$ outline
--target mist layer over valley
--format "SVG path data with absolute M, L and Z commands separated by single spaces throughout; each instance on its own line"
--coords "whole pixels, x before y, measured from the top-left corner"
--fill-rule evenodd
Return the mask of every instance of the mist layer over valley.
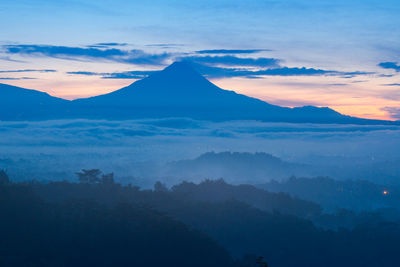
M 180 118 L 121 121 L 67 120 L 32 122 L 0 122 L 0 168 L 7 169 L 9 174 L 19 180 L 29 179 L 46 180 L 49 173 L 57 174 L 54 179 L 73 179 L 76 171 L 85 168 L 97 168 L 114 173 L 123 183 L 133 183 L 141 186 L 152 185 L 155 180 L 163 180 L 167 183 L 185 180 L 201 181 L 206 178 L 222 178 L 233 183 L 250 183 L 257 184 L 275 180 L 282 180 L 293 176 L 330 176 L 335 179 L 369 180 L 378 183 L 399 184 L 400 172 L 398 167 L 400 163 L 400 127 L 396 126 L 326 125 L 310 124 L 267 123 L 252 121 L 234 121 L 217 123 Z M 209 152 L 257 152 L 271 154 L 270 159 L 265 159 L 262 154 L 248 155 L 247 162 L 238 157 L 236 161 L 241 161 L 242 167 L 235 165 L 235 155 L 228 155 L 229 159 L 223 159 L 224 154 L 217 156 L 210 154 L 196 157 Z M 235 172 L 227 172 L 232 167 L 236 168 Z

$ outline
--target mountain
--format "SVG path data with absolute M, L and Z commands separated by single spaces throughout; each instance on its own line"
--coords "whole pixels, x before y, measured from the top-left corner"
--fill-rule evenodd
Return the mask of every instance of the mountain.
M 253 120 L 299 122 L 342 122 L 355 120 L 327 108 L 319 108 L 309 106 L 295 109 L 272 105 L 258 99 L 235 93 L 235 92 L 221 89 L 199 74 L 189 62 L 175 62 L 162 71 L 134 83 L 126 87 L 108 94 L 84 99 L 75 100 L 74 104 L 90 107 L 89 116 L 101 118 L 105 112 L 109 118 L 176 117 L 190 117 L 195 119 L 216 120 Z
M 0 120 L 31 120 L 53 118 L 55 112 L 59 116 L 61 112 L 65 112 L 70 101 L 59 98 L 53 97 L 44 92 L 12 86 L 5 84 L 0 84 Z
M 308 106 L 297 108 L 289 108 L 272 105 L 263 101 L 220 88 L 213 84 L 197 72 L 190 62 L 176 62 L 163 70 L 121 89 L 108 94 L 87 98 L 68 101 L 52 97 L 44 93 L 13 87 L 16 92 L 10 93 L 10 89 L 0 90 L 0 96 L 5 103 L 12 102 L 11 108 L 13 112 L 8 111 L 7 107 L 1 110 L 0 119 L 45 119 L 52 118 L 56 119 L 65 118 L 116 119 L 128 119 L 174 117 L 187 117 L 204 120 L 256 120 L 280 122 L 340 123 L 371 124 L 389 124 L 393 122 L 361 119 L 343 115 L 331 109 Z M 27 111 L 38 110 L 38 112 L 29 113 Z M 18 112 L 13 116 L 14 111 Z

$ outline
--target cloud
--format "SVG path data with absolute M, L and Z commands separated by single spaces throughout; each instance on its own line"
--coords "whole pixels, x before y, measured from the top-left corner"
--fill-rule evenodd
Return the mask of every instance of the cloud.
M 393 83 L 391 84 L 381 84 L 384 86 L 400 86 L 400 83 Z
M 52 57 L 79 57 L 102 58 L 108 58 L 116 56 L 123 56 L 127 54 L 127 52 L 117 49 L 100 49 L 90 48 L 72 47 L 62 46 L 40 45 L 6 45 L 2 47 L 4 47 L 7 53 L 16 54 L 39 55 L 47 56 Z
M 150 54 L 140 50 L 124 50 L 115 48 L 81 47 L 58 46 L 46 45 L 4 45 L 3 48 L 6 53 L 13 54 L 36 56 L 44 56 L 63 59 L 74 60 L 102 60 L 138 65 L 161 65 L 165 64 L 165 60 L 169 59 L 171 55 L 167 53 L 155 54 Z
M 351 83 L 360 83 L 369 82 L 366 80 L 358 80 L 354 81 L 351 81 Z
M 225 78 L 234 77 L 255 78 L 259 78 L 263 76 L 315 76 L 328 75 L 332 76 L 353 75 L 364 75 L 370 73 L 364 72 L 343 72 L 310 68 L 302 67 L 300 68 L 296 67 L 292 68 L 286 67 L 270 68 L 259 70 L 253 70 L 245 68 L 228 68 L 209 66 L 202 64 L 194 64 L 194 66 L 199 72 L 208 77 L 213 78 Z
M 108 79 L 141 79 L 146 77 L 158 71 L 125 71 L 127 72 L 122 72 L 108 73 L 107 75 L 103 76 L 103 78 Z
M 100 76 L 104 79 L 140 79 L 144 78 L 157 71 L 131 71 L 121 72 L 107 73 L 103 73 L 84 71 L 76 71 L 74 72 L 67 72 L 67 74 L 74 75 L 96 76 Z
M 263 68 L 268 67 L 279 67 L 280 60 L 273 58 L 265 58 L 261 57 L 257 58 L 244 58 L 233 56 L 188 56 L 179 59 L 181 60 L 190 61 L 194 63 L 204 64 L 210 66 L 216 66 L 220 65 L 227 66 L 233 66 L 238 67 L 238 66 Z
M 124 43 L 109 42 L 107 43 L 98 43 L 94 45 L 107 46 L 125 46 L 128 44 Z
M 259 78 L 263 76 L 316 76 L 321 75 L 340 76 L 344 78 L 352 78 L 356 76 L 372 74 L 371 72 L 353 71 L 355 72 L 345 72 L 302 67 L 286 67 L 279 64 L 281 60 L 273 58 L 266 58 L 262 57 L 256 58 L 244 58 L 228 55 L 230 56 L 188 56 L 179 58 L 179 60 L 191 62 L 194 67 L 202 74 L 212 78 L 227 78 L 232 77 Z
M 400 107 L 383 107 L 385 108 L 380 109 L 389 113 L 391 117 L 397 120 L 400 120 Z
M 15 73 L 32 72 L 42 72 L 46 73 L 51 72 L 56 72 L 56 70 L 48 69 L 24 69 L 20 70 L 4 70 L 0 71 L 0 73 Z
M 78 75 L 93 76 L 100 76 L 105 74 L 103 73 L 92 72 L 86 71 L 75 71 L 73 72 L 67 72 L 67 74 L 74 75 Z
M 252 79 L 262 78 L 262 76 L 293 76 L 326 75 L 334 74 L 337 72 L 316 69 L 310 68 L 289 68 L 285 67 L 281 68 L 271 69 L 256 71 L 238 68 L 226 68 L 212 67 L 204 65 L 198 64 L 193 64 L 196 70 L 209 78 L 218 78 L 241 77 Z M 124 72 L 104 73 L 85 71 L 81 71 L 67 72 L 67 74 L 74 75 L 96 76 L 100 76 L 105 79 L 141 79 L 146 77 L 158 71 L 152 71 L 128 71 Z
M 209 50 L 202 50 L 196 51 L 196 53 L 201 54 L 251 54 L 266 51 L 271 51 L 273 50 L 265 49 L 213 49 Z
M 366 75 L 377 74 L 374 72 L 370 72 L 358 71 L 348 72 L 332 71 L 334 74 L 335 75 L 340 76 L 342 78 L 349 79 L 362 75 Z
M 270 68 L 259 70 L 254 70 L 247 68 L 229 68 L 209 66 L 205 64 L 197 63 L 190 61 L 192 66 L 200 73 L 209 78 L 226 78 L 239 77 L 251 79 L 256 79 L 261 78 L 264 76 L 315 76 L 328 75 L 335 76 L 350 75 L 352 76 L 370 74 L 366 72 L 343 72 L 333 71 L 311 68 L 295 68 L 284 67 L 274 68 Z M 81 71 L 67 72 L 67 74 L 74 75 L 96 76 L 100 76 L 105 79 L 141 79 L 159 71 L 150 70 L 146 71 L 131 71 L 121 72 L 105 73 L 85 71 Z M 347 84 L 329 84 L 333 86 L 343 86 Z
M 7 54 L 56 58 L 80 61 L 105 61 L 123 63 L 135 65 L 166 66 L 171 60 L 180 60 L 192 62 L 201 73 L 211 78 L 233 77 L 256 78 L 260 78 L 263 76 L 299 76 L 322 75 L 330 75 L 341 76 L 345 78 L 351 78 L 360 75 L 371 74 L 366 72 L 343 72 L 313 68 L 299 67 L 286 67 L 281 65 L 281 59 L 262 57 L 240 57 L 233 55 L 233 53 L 244 54 L 256 53 L 260 51 L 266 51 L 261 49 L 231 50 L 225 49 L 203 50 L 196 51 L 195 53 L 200 54 L 212 53 L 221 55 L 190 55 L 182 56 L 182 53 L 159 53 L 153 54 L 137 49 L 132 50 L 115 48 L 126 44 L 122 43 L 113 43 L 99 43 L 91 46 L 83 47 L 60 46 L 44 45 L 27 45 L 21 44 L 3 45 L 2 48 Z M 106 79 L 139 79 L 145 77 L 155 71 L 135 71 L 108 73 L 95 73 L 88 71 L 68 72 L 72 75 L 101 76 Z M 154 44 L 151 46 L 181 46 L 178 44 Z M 22 70 L 19 72 L 35 71 L 50 72 L 53 70 Z
M 201 73 L 208 77 L 215 78 L 240 77 L 253 78 L 261 76 L 285 76 L 308 75 L 316 75 L 327 74 L 327 72 L 323 70 L 312 69 L 302 68 L 286 68 L 288 67 L 260 70 L 255 71 L 241 68 L 230 68 L 212 67 L 204 65 L 197 64 L 196 69 Z
M 378 77 L 383 78 L 393 77 L 395 75 L 389 74 L 379 74 Z
M 292 68 L 287 67 L 283 67 L 283 68 L 270 69 L 258 71 L 255 72 L 254 75 L 271 75 L 288 76 L 309 75 L 320 75 L 333 74 L 336 72 L 325 70 L 312 68 L 308 68 L 304 67 L 300 68 L 296 67 Z
M 9 73 L 24 73 L 29 72 L 27 73 L 36 72 L 45 73 L 56 72 L 56 70 L 48 69 L 21 69 L 19 70 L 2 70 L 1 69 L 0 74 Z M 37 78 L 27 77 L 0 77 L 0 80 L 30 80 L 35 79 Z
M 161 43 L 159 44 L 149 44 L 145 46 L 150 47 L 168 48 L 173 48 L 186 46 L 184 44 L 168 43 Z
M 383 63 L 379 63 L 378 66 L 379 66 L 386 69 L 392 69 L 396 71 L 396 72 L 400 72 L 400 64 L 399 64 L 396 62 L 381 62 Z
M 104 43 L 98 43 L 91 45 L 90 45 L 86 47 L 95 48 L 102 48 L 118 46 L 125 46 L 128 44 L 126 43 L 125 43 L 107 42 Z
M 37 78 L 27 77 L 0 77 L 0 80 L 30 80 L 35 79 Z
M 328 86 L 346 86 L 349 84 L 343 83 L 330 83 L 332 84 L 328 84 Z
M 380 125 L 341 125 L 274 123 L 251 121 L 211 122 L 194 120 L 186 118 L 166 118 L 162 119 L 150 119 L 119 121 L 95 120 L 87 120 L 83 119 L 23 122 L 14 122 L 0 121 L 0 147 L 11 145 L 21 146 L 32 145 L 52 145 L 57 144 L 63 147 L 79 145 L 88 146 L 88 149 L 93 149 L 92 145 L 99 147 L 105 147 L 112 145 L 120 148 L 126 145 L 134 147 L 138 144 L 142 144 L 147 140 L 134 138 L 135 134 L 149 136 L 152 140 L 156 136 L 174 136 L 173 140 L 180 142 L 193 142 L 195 146 L 198 140 L 191 137 L 202 138 L 214 137 L 215 131 L 228 131 L 238 138 L 234 142 L 254 140 L 254 150 L 260 145 L 261 140 L 257 138 L 260 134 L 269 136 L 271 140 L 281 139 L 285 141 L 288 139 L 298 141 L 297 136 L 302 135 L 308 139 L 313 139 L 315 133 L 319 135 L 324 133 L 331 137 L 335 134 L 349 138 L 354 137 L 358 138 L 361 133 L 367 134 L 372 133 L 381 134 L 385 132 L 393 134 L 400 143 L 399 134 L 400 128 L 396 126 Z M 164 139 L 157 139 L 165 145 L 170 144 Z M 214 139 L 211 143 L 218 144 L 222 139 Z M 372 134 L 371 139 L 377 141 L 376 136 Z M 270 148 L 266 144 L 265 149 Z M 332 146 L 336 147 L 335 141 Z
M 27 63 L 25 61 L 17 60 L 13 59 L 9 57 L 2 56 L 1 55 L 0 60 L 11 62 L 23 63 Z

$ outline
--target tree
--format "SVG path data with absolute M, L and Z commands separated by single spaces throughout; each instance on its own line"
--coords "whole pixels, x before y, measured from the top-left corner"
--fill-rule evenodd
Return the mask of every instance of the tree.
M 103 174 L 101 180 L 102 184 L 114 184 L 114 173 L 111 173 L 107 174 Z
M 157 181 L 154 185 L 154 191 L 159 192 L 167 192 L 168 190 L 168 189 L 165 184 L 164 184 L 159 181 Z
M 103 173 L 98 169 L 89 169 L 91 170 L 82 169 L 82 171 L 81 172 L 77 172 L 76 174 L 78 177 L 80 183 L 86 183 L 90 184 L 99 183 L 101 180 L 99 176 Z
M 259 267 L 268 267 L 268 265 L 264 259 L 265 258 L 261 256 L 259 257 L 258 257 L 256 262 Z
M 7 174 L 4 170 L 0 170 L 0 184 L 8 184 L 9 182 L 9 178 Z

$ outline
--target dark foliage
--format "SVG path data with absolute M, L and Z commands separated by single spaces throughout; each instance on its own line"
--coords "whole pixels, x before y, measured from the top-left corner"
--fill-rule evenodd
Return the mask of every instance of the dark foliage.
M 0 170 L 0 184 L 8 184 L 9 182 L 9 178 L 6 172 L 4 171 L 6 170 Z
M 333 179 L 328 177 L 302 178 L 292 177 L 282 182 L 273 181 L 258 186 L 271 192 L 286 192 L 292 195 L 318 203 L 327 210 L 334 210 L 339 207 L 358 211 L 363 210 L 371 210 L 381 208 L 398 208 L 400 204 L 400 187 L 392 185 L 383 185 L 361 180 L 346 180 L 342 181 Z
M 220 178 L 219 180 L 206 180 L 200 184 L 196 184 L 189 182 L 184 182 L 178 185 L 172 187 L 172 191 L 183 198 L 201 201 L 221 202 L 233 199 L 241 201 L 262 210 L 271 212 L 275 210 L 285 214 L 289 214 L 307 218 L 315 217 L 321 214 L 321 210 L 320 206 L 314 203 L 289 196 L 288 194 L 282 193 L 273 193 L 245 184 L 236 186 L 228 184 Z
M 155 211 L 150 209 L 131 204 L 116 204 L 111 207 L 107 207 L 91 200 L 71 200 L 60 203 L 47 203 L 39 199 L 34 193 L 31 185 L 0 185 L 0 212 L 1 216 L 0 225 L 0 266 L 130 266 L 232 266 L 232 262 L 228 253 L 208 237 L 200 232 L 188 229 L 185 225 Z M 69 187 L 59 183 L 61 193 Z M 80 187 L 85 185 L 69 185 Z M 105 189 L 98 186 L 97 190 Z
M 275 211 L 270 212 L 256 208 L 251 203 L 255 198 L 245 203 L 244 198 L 259 194 L 257 190 L 230 186 L 221 181 L 208 181 L 198 185 L 184 183 L 169 190 L 159 182 L 155 190 L 141 190 L 137 187 L 98 183 L 93 184 L 85 183 L 77 184 L 62 182 L 43 184 L 35 183 L 24 185 L 9 184 L 1 186 L 1 213 L 6 220 L 1 221 L 2 236 L 1 245 L 1 264 L 11 266 L 67 266 L 247 266 L 284 266 L 400 266 L 398 245 L 400 238 L 399 224 L 367 219 L 352 229 L 325 230 L 317 227 L 310 221 L 296 216 Z M 207 237 L 211 237 L 224 247 L 236 258 L 243 258 L 240 262 L 233 263 L 226 251 Z M 206 200 L 206 192 L 210 193 L 210 201 Z M 199 231 L 189 230 L 183 223 Z M 242 257 L 246 254 L 257 255 Z M 261 198 L 261 202 L 270 200 Z M 217 198 L 219 191 L 222 197 Z

